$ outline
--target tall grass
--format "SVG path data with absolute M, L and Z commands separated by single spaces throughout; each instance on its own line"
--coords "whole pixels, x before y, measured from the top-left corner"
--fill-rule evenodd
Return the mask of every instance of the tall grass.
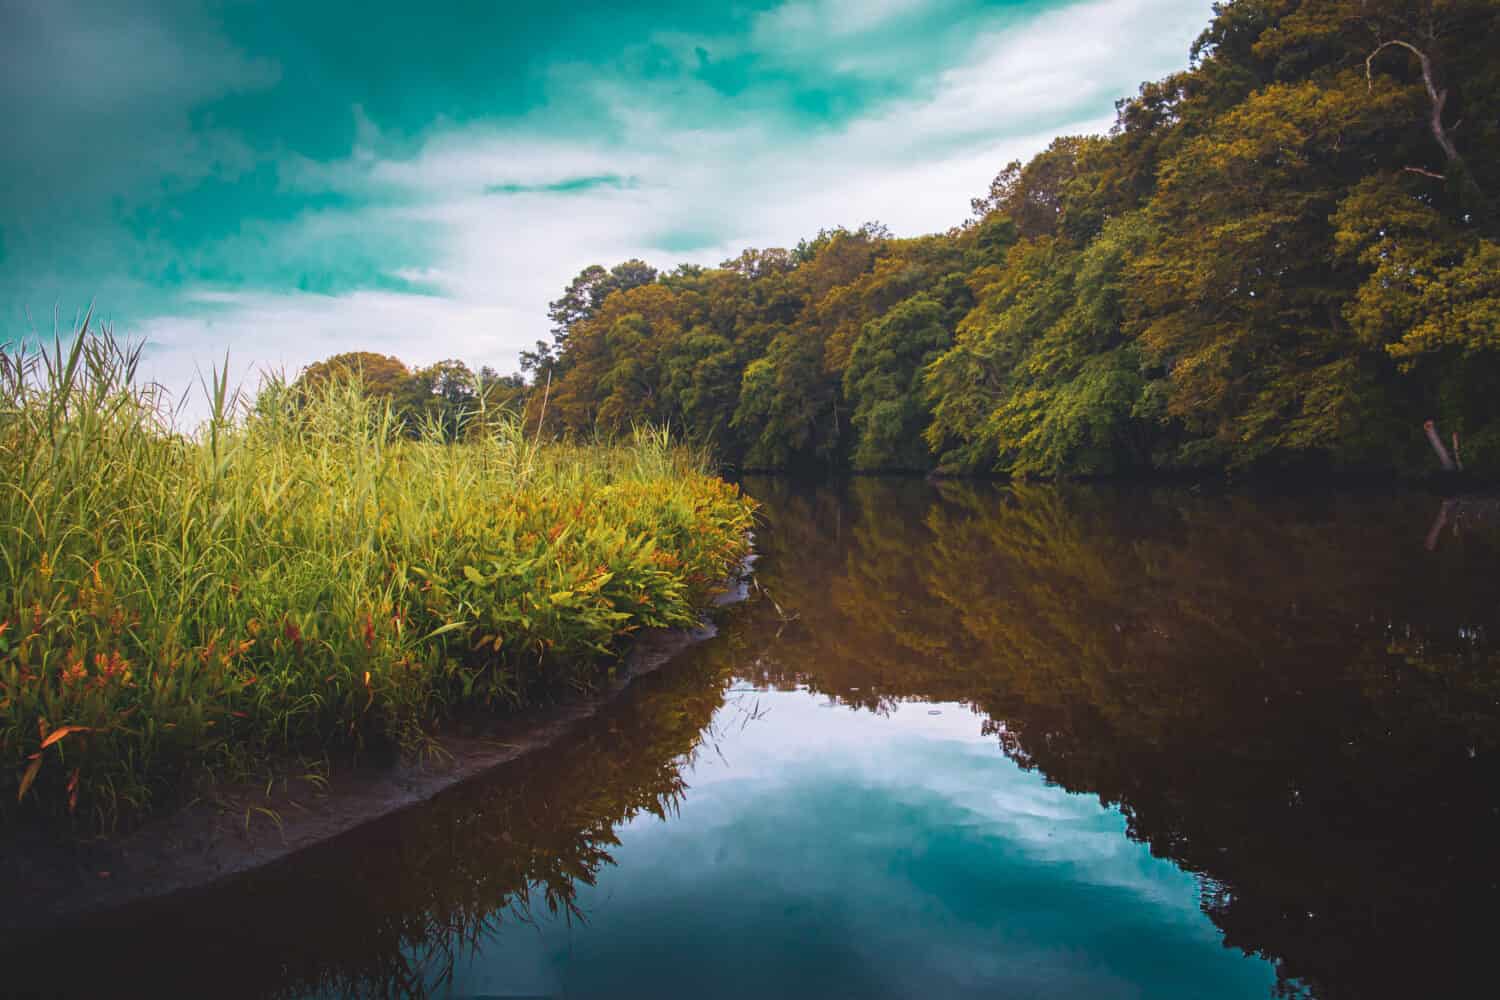
M 687 624 L 743 550 L 750 503 L 663 435 L 644 432 L 618 446 L 536 442 L 507 414 L 476 413 L 463 444 L 404 440 L 389 409 L 350 382 L 326 384 L 309 395 L 271 379 L 253 401 L 240 399 L 219 375 L 210 386 L 213 415 L 196 434 L 175 433 L 156 391 L 136 379 L 136 353 L 85 326 L 67 349 L 0 352 L 0 817 L 31 810 L 102 828 L 169 803 L 200 777 L 267 757 L 412 740 L 461 709 L 512 709 L 558 690 L 594 683 L 628 634 L 642 627 Z

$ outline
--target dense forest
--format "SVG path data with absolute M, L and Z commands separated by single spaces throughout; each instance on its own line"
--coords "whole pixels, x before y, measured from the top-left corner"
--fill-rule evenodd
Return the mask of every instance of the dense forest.
M 1188 68 L 1121 100 L 1109 135 L 1059 138 L 1029 162 L 1006 165 L 963 223 L 943 234 L 898 239 L 877 224 L 826 230 L 790 249 L 749 249 L 716 269 L 687 265 L 662 273 L 640 261 L 583 270 L 552 305 L 553 339 L 524 354 L 530 419 L 579 434 L 667 423 L 740 468 L 906 470 L 1046 476 L 1194 470 L 1419 473 L 1438 468 L 1422 426 L 1430 418 L 1470 471 L 1500 472 L 1500 231 L 1492 201 L 1500 189 L 1499 5 L 1493 0 L 1228 0 L 1192 47 Z

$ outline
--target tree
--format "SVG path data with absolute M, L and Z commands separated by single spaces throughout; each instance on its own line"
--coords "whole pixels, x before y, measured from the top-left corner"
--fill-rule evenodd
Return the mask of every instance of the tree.
M 1053 140 L 1046 150 L 1024 165 L 1019 161 L 1013 161 L 993 179 L 987 196 L 970 201 L 975 218 L 981 220 L 993 214 L 1001 214 L 1009 218 L 1022 238 L 1054 235 L 1058 230 L 1063 210 L 1064 190 L 1078 176 L 1080 152 L 1088 141 L 1079 137 L 1063 137 Z
M 390 405 L 398 430 L 409 436 L 432 435 L 450 442 L 482 429 L 476 419 L 482 410 L 495 417 L 506 411 L 518 414 L 525 408 L 529 390 L 523 377 L 517 374 L 505 376 L 486 366 L 476 375 L 463 362 L 451 359 L 413 370 L 396 358 L 358 350 L 337 355 L 307 366 L 290 388 L 295 398 L 331 381 L 356 380 L 369 395 Z
M 857 437 L 851 463 L 855 469 L 926 469 L 931 463 L 921 435 L 929 418 L 924 399 L 912 386 L 922 367 L 951 342 L 951 331 L 945 326 L 943 305 L 924 292 L 905 300 L 880 318 L 867 324 L 855 346 L 843 379 L 844 390 L 852 408 L 851 424 Z
M 659 272 L 643 261 L 632 259 L 607 270 L 599 265 L 590 265 L 573 278 L 562 296 L 550 303 L 548 315 L 552 322 L 552 344 L 538 340 L 535 350 L 521 352 L 521 367 L 535 377 L 547 375 L 554 366 L 564 360 L 566 340 L 575 326 L 594 317 L 608 296 L 617 291 L 623 292 L 656 281 Z
M 472 371 L 461 361 L 449 359 L 415 370 L 401 398 L 403 417 L 412 435 L 435 435 L 444 440 L 453 441 L 463 436 L 467 422 L 478 413 L 480 383 Z
M 394 399 L 403 391 L 411 375 L 407 366 L 395 357 L 367 351 L 353 351 L 334 355 L 304 367 L 293 387 L 305 391 L 334 380 L 358 379 L 371 395 L 386 399 Z
M 833 466 L 841 441 L 837 403 L 838 385 L 824 373 L 817 342 L 788 330 L 776 335 L 763 356 L 751 362 L 744 370 L 738 405 L 730 425 L 744 435 L 748 445 L 745 462 L 748 468 L 769 469 L 823 466 Z

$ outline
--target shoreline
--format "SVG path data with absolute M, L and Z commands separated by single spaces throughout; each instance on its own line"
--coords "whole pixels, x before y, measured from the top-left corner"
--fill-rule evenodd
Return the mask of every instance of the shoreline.
M 361 765 L 336 776 L 325 788 L 279 780 L 269 794 L 257 789 L 243 812 L 231 812 L 212 803 L 194 802 L 151 821 L 123 837 L 59 842 L 36 830 L 21 831 L 0 842 L 0 928 L 15 931 L 51 930 L 82 920 L 107 924 L 110 912 L 179 893 L 203 891 L 335 839 L 358 828 L 422 804 L 453 787 L 476 780 L 520 758 L 557 742 L 622 694 L 636 678 L 658 671 L 687 649 L 718 634 L 708 616 L 713 610 L 746 599 L 755 556 L 752 550 L 694 629 L 653 629 L 639 634 L 614 669 L 614 675 L 591 693 L 494 721 L 480 734 L 442 734 L 437 742 L 443 752 L 441 760 L 402 760 L 393 765 Z
M 1158 470 L 1096 475 L 1014 476 L 1003 473 L 957 472 L 908 469 L 852 469 L 802 470 L 739 468 L 726 471 L 723 477 L 732 482 L 764 478 L 819 485 L 865 479 L 996 484 L 1065 486 L 1076 485 L 1181 488 L 1226 492 L 1275 490 L 1285 492 L 1309 492 L 1334 489 L 1366 492 L 1396 490 L 1423 492 L 1440 497 L 1486 496 L 1500 493 L 1500 479 L 1465 472 L 1445 473 L 1436 471 L 1421 475 L 1391 475 L 1328 471 L 1313 475 L 1272 472 L 1236 474 L 1224 469 L 1198 470 Z

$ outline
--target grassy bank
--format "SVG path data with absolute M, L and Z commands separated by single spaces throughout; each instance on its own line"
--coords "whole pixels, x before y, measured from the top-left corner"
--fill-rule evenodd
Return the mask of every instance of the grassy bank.
M 103 829 L 173 802 L 206 775 L 252 773 L 267 760 L 346 747 L 410 745 L 462 709 L 506 711 L 597 680 L 635 629 L 687 624 L 744 550 L 750 503 L 661 435 L 640 434 L 620 446 L 536 443 L 505 415 L 475 413 L 463 444 L 403 440 L 388 409 L 346 382 L 326 385 L 309 397 L 273 382 L 242 407 L 222 383 L 212 386 L 216 416 L 190 437 L 171 431 L 152 388 L 135 379 L 135 358 L 108 337 L 80 336 L 71 352 L 0 355 L 0 820 L 36 812 Z

